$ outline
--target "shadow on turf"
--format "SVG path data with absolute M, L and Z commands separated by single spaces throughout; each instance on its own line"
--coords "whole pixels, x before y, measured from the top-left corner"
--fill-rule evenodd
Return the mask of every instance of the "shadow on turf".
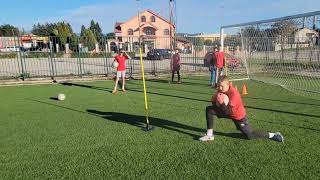
M 208 87 L 208 84 L 204 83 L 187 82 L 186 82 L 183 78 L 182 80 L 182 84 L 185 85 L 194 85 Z M 153 82 L 160 83 L 169 84 L 170 80 L 156 79 L 149 79 L 145 81 L 149 82 Z M 209 78 L 208 81 L 209 83 Z
M 295 115 L 302 116 L 312 117 L 316 118 L 320 118 L 320 116 L 318 115 L 307 114 L 296 112 L 291 112 L 279 110 L 271 109 L 257 107 L 249 106 L 244 106 L 247 108 L 259 110 L 268 111 L 280 113 Z
M 186 65 L 194 67 L 204 67 L 204 65 L 203 64 L 193 63 L 181 63 L 181 65 Z M 209 68 L 208 67 L 208 69 L 209 69 Z
M 66 82 L 62 82 L 64 83 L 59 83 L 66 86 L 74 86 L 88 88 L 97 90 L 106 91 L 112 93 L 112 90 L 110 89 L 105 88 L 101 87 L 87 85 L 79 84 L 72 83 Z
M 279 102 L 293 104 L 309 105 L 312 106 L 320 106 L 320 104 L 306 103 L 301 102 L 289 101 L 280 100 L 274 99 L 264 98 L 248 97 L 243 98 L 246 99 L 250 99 L 261 100 L 266 101 Z
M 86 85 L 71 83 L 61 83 L 62 85 L 71 86 L 83 87 L 92 89 L 97 90 L 106 91 L 112 93 L 112 89 L 111 89 L 100 87 Z M 174 95 L 165 94 L 159 93 L 149 91 L 146 93 L 151 94 L 163 96 L 178 98 L 186 99 L 189 100 L 205 102 L 210 102 L 212 101 L 198 99 L 194 98 L 187 97 Z M 143 90 L 142 90 L 131 88 L 126 89 L 133 92 L 143 92 Z
M 172 87 L 174 86 L 168 86 L 165 88 L 161 87 L 148 84 L 148 86 L 147 86 L 149 90 L 152 89 L 158 90 L 156 89 L 158 89 L 170 91 L 179 91 L 189 93 L 199 94 L 208 95 L 212 95 L 212 93 L 211 93 L 200 92 L 185 90 L 189 88 L 181 88 L 181 86 L 177 86 L 175 87 L 180 87 L 179 89 L 175 88 Z M 136 85 L 140 85 L 139 84 L 130 82 L 126 84 Z M 176 82 L 172 83 L 170 84 L 179 84 Z M 209 86 L 205 86 L 207 87 L 211 87 L 211 85 L 207 85 Z M 214 90 L 213 87 L 212 90 Z
M 140 128 L 144 128 L 145 126 L 145 118 L 144 116 L 132 115 L 123 113 L 115 112 L 104 112 L 90 109 L 86 111 L 90 114 L 93 114 L 98 115 L 107 120 L 111 120 L 111 121 L 129 124 Z M 152 117 L 149 117 L 150 124 L 154 127 L 162 128 L 184 134 L 189 135 L 193 137 L 193 139 L 198 140 L 200 136 L 188 132 L 182 131 L 184 130 L 200 132 L 205 132 L 205 129 L 198 128 L 179 123 L 163 119 L 156 118 Z M 215 135 L 228 137 L 235 138 L 245 139 L 245 137 L 240 133 L 229 133 L 215 132 Z
M 56 97 L 50 97 L 51 100 L 55 100 L 57 101 L 60 100 Z
M 259 110 L 276 112 L 281 113 L 289 114 L 294 115 L 311 117 L 320 118 L 320 116 L 318 115 L 307 114 L 303 113 L 293 112 L 278 110 L 263 108 L 250 106 L 246 106 L 244 107 L 249 108 Z M 171 97 L 178 98 L 195 101 L 206 102 L 210 102 L 212 101 L 199 99 L 194 98 L 181 96 L 175 95 L 166 94 L 154 92 L 148 91 L 148 94 L 152 94 L 157 95 Z M 75 86 L 88 88 L 98 90 L 106 91 L 112 93 L 112 91 L 111 89 L 99 87 L 86 85 L 71 83 L 61 83 L 61 84 L 69 86 Z M 143 90 L 135 89 L 131 88 L 127 90 L 129 90 L 135 92 L 143 92 Z

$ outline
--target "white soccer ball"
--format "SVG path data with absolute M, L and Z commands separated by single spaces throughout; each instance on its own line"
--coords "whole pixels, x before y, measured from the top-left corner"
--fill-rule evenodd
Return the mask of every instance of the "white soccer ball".
M 117 61 L 113 61 L 112 66 L 113 68 L 117 68 L 119 65 L 119 63 Z
M 222 93 L 218 93 L 216 103 L 217 106 L 220 106 L 220 102 L 221 104 L 225 104 L 227 107 L 229 103 L 229 98 L 226 94 Z
M 58 96 L 58 100 L 62 101 L 65 100 L 66 96 L 63 94 L 59 94 Z

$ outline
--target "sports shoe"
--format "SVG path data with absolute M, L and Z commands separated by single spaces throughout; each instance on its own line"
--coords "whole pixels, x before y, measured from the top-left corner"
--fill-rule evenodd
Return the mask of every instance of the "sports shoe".
M 284 142 L 284 138 L 282 134 L 280 132 L 276 132 L 275 134 L 271 139 L 278 142 Z
M 212 136 L 204 135 L 204 136 L 199 138 L 199 140 L 203 142 L 210 141 L 214 140 L 214 136 Z
M 114 94 L 118 93 L 116 92 L 118 91 L 114 89 L 112 92 Z

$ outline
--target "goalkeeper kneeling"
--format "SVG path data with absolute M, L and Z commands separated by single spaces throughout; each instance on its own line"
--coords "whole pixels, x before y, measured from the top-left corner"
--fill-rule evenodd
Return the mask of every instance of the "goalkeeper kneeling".
M 217 116 L 219 118 L 227 118 L 231 119 L 234 123 L 237 129 L 241 131 L 247 139 L 256 139 L 260 138 L 271 139 L 279 142 L 283 142 L 284 140 L 283 136 L 278 132 L 274 133 L 268 132 L 257 131 L 250 128 L 248 120 L 246 116 L 246 112 L 239 92 L 233 87 L 229 80 L 227 76 L 220 76 L 218 83 L 218 92 L 212 98 L 212 106 L 208 106 L 206 109 L 207 133 L 198 140 L 203 141 L 210 141 L 214 140 L 213 126 L 216 119 L 214 116 Z

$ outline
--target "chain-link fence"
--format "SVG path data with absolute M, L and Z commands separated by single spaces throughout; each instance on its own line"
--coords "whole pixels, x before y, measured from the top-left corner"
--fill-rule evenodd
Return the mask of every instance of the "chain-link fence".
M 171 60 L 173 52 L 173 47 L 180 49 L 181 63 L 181 73 L 192 73 L 207 72 L 208 68 L 205 62 L 204 58 L 208 52 L 212 52 L 214 46 L 217 46 L 220 41 L 218 37 L 177 37 L 175 38 L 150 36 L 136 37 L 131 36 L 123 37 L 104 38 L 100 43 L 93 42 L 78 38 L 68 39 L 65 43 L 57 37 L 43 37 L 32 35 L 27 36 L 11 37 L 0 37 L 0 79 L 8 79 L 47 78 L 55 79 L 56 77 L 75 76 L 86 76 L 97 75 L 112 76 L 115 71 L 111 66 L 117 51 L 121 48 L 127 51 L 132 58 L 127 61 L 127 73 L 129 77 L 139 76 L 141 72 L 139 49 L 140 46 L 143 51 L 143 60 L 146 74 L 157 76 L 163 74 L 171 73 Z

